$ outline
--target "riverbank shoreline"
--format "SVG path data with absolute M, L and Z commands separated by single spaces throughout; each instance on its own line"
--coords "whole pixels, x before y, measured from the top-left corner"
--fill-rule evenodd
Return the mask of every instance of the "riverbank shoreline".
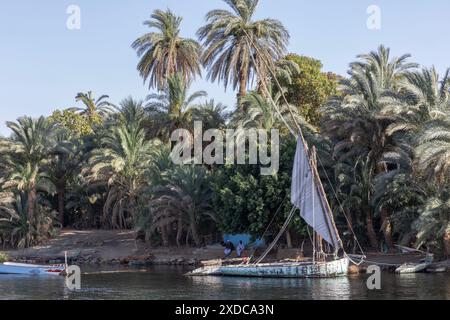
M 153 247 L 147 243 L 137 240 L 135 232 L 128 230 L 123 231 L 111 230 L 61 230 L 59 235 L 37 246 L 21 250 L 9 250 L 4 251 L 11 261 L 27 263 L 52 264 L 65 263 L 65 251 L 70 264 L 83 265 L 134 266 L 140 267 L 145 266 L 160 265 L 198 266 L 202 261 L 223 258 L 223 247 L 219 244 L 207 246 L 202 248 L 182 247 L 171 247 L 167 248 Z M 400 264 L 416 262 L 421 259 L 421 254 L 398 254 L 366 253 L 366 262 L 357 267 L 353 266 L 349 272 L 354 273 L 364 273 L 368 265 L 373 264 L 380 265 L 384 271 L 393 271 Z M 430 272 L 450 272 L 450 260 L 433 263 L 429 268 Z M 295 249 L 280 249 L 273 258 L 280 259 L 294 258 L 298 255 L 299 251 Z

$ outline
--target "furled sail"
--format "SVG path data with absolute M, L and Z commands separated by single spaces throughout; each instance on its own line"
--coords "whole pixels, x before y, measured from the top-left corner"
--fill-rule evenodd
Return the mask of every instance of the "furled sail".
M 291 200 L 292 204 L 300 210 L 301 217 L 326 241 L 336 249 L 338 249 L 342 247 L 340 238 L 334 223 L 333 217 L 328 206 L 326 204 L 326 199 L 322 199 L 322 194 L 319 190 L 320 179 L 315 179 L 315 174 L 311 166 L 311 162 L 307 153 L 307 148 L 301 136 L 298 139 L 293 171 L 292 177 Z

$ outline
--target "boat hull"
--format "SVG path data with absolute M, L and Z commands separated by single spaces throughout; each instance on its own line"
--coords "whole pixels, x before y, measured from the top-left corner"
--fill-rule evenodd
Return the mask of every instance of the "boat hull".
M 394 271 L 397 273 L 402 274 L 406 274 L 424 272 L 431 264 L 432 263 L 424 262 L 426 263 L 410 264 L 405 264 L 399 267 Z
M 0 274 L 35 275 L 60 275 L 65 271 L 65 267 L 62 265 L 53 265 L 49 266 L 37 265 L 22 264 L 16 263 L 5 263 L 0 265 Z
M 337 260 L 313 264 L 310 262 L 305 262 L 270 263 L 251 265 L 228 265 L 208 266 L 197 269 L 189 273 L 190 276 L 229 276 L 252 277 L 283 278 L 326 278 L 344 276 L 348 274 L 349 260 L 348 258 L 343 258 Z

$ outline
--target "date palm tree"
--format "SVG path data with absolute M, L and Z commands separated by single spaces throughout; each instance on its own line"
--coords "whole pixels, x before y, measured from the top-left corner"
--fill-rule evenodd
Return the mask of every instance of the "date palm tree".
M 363 160 L 365 171 L 362 176 L 368 176 L 365 180 L 372 184 L 376 176 L 392 170 L 407 169 L 411 166 L 412 150 L 410 141 L 403 139 L 405 133 L 410 129 L 402 112 L 402 108 L 394 108 L 398 105 L 393 98 L 400 94 L 400 82 L 416 64 L 407 62 L 409 55 L 404 55 L 399 58 L 390 58 L 390 50 L 381 45 L 377 51 L 358 56 L 359 60 L 351 64 L 349 72 L 350 78 L 341 81 L 341 90 L 343 94 L 332 98 L 324 108 L 323 129 L 336 142 L 334 154 L 338 162 L 345 162 L 352 158 L 355 162 Z M 367 233 L 372 247 L 378 247 L 378 241 L 373 230 L 374 206 L 370 205 L 369 210 L 366 214 Z M 382 229 L 385 239 L 391 247 L 392 244 L 391 229 L 388 213 L 384 207 L 380 211 Z M 373 190 L 373 185 L 366 189 Z M 367 197 L 372 198 L 371 192 Z
M 180 37 L 180 26 L 183 18 L 174 15 L 169 9 L 165 12 L 156 9 L 151 16 L 151 19 L 144 22 L 145 26 L 158 31 L 148 33 L 142 36 L 133 42 L 132 47 L 137 53 L 140 58 L 137 68 L 146 83 L 148 79 L 150 88 L 165 89 L 167 79 L 177 73 L 181 73 L 185 82 L 190 82 L 191 79 L 201 74 L 200 65 L 200 58 L 202 53 L 202 49 L 198 42 L 192 39 L 188 39 Z
M 159 227 L 164 227 L 177 222 L 177 243 L 180 244 L 180 238 L 184 229 L 192 238 L 196 246 L 201 246 L 201 241 L 199 227 L 202 220 L 207 219 L 215 221 L 215 217 L 212 211 L 211 200 L 211 194 L 208 171 L 203 167 L 184 165 L 175 168 L 169 172 L 165 185 L 154 189 L 150 206 L 154 228 Z
M 50 179 L 56 187 L 58 212 L 61 226 L 64 227 L 66 222 L 65 219 L 65 215 L 66 193 L 69 181 L 74 179 L 75 175 L 80 173 L 83 166 L 86 165 L 85 158 L 85 149 L 82 139 L 73 137 L 67 129 L 58 129 L 55 135 L 55 147 L 50 152 L 51 157 L 50 161 L 46 166 L 46 170 Z
M 36 119 L 28 117 L 23 117 L 14 122 L 7 122 L 8 128 L 12 130 L 13 134 L 11 139 L 5 140 L 1 143 L 2 148 L 3 158 L 6 169 L 6 177 L 5 186 L 10 189 L 15 189 L 26 193 L 28 202 L 27 208 L 28 212 L 28 218 L 31 224 L 34 218 L 35 206 L 37 194 L 40 190 L 52 192 L 52 186 L 44 169 L 45 165 L 48 161 L 49 154 L 54 145 L 53 136 L 53 131 L 54 125 L 43 117 Z
M 103 210 L 103 217 L 105 222 L 109 222 L 112 227 L 121 229 L 130 227 L 136 216 L 139 205 L 140 192 L 147 183 L 145 176 L 150 164 L 153 142 L 146 139 L 142 121 L 145 114 L 141 103 L 130 98 L 122 102 L 122 109 L 117 123 L 109 128 L 101 140 L 101 147 L 93 150 L 89 162 L 90 168 L 87 179 L 90 184 L 96 184 L 101 183 L 107 187 L 107 196 Z
M 221 103 L 217 103 L 212 99 L 197 107 L 192 109 L 192 117 L 194 121 L 202 121 L 204 129 L 224 129 L 228 120 L 230 119 L 231 113 L 227 111 L 227 107 Z
M 223 0 L 232 10 L 212 10 L 206 16 L 206 24 L 198 30 L 197 34 L 206 49 L 203 55 L 203 64 L 208 70 L 208 78 L 213 81 L 217 80 L 223 82 L 226 88 L 230 83 L 234 89 L 239 88 L 238 99 L 246 95 L 249 84 L 254 78 L 264 79 L 268 77 L 269 69 L 274 70 L 274 64 L 284 56 L 289 38 L 289 34 L 280 21 L 272 19 L 253 20 L 259 0 Z
M 89 91 L 86 93 L 78 93 L 75 98 L 77 102 L 81 102 L 85 106 L 82 108 L 73 108 L 72 110 L 80 111 L 82 115 L 86 116 L 91 126 L 97 125 L 101 123 L 103 118 L 105 118 L 108 114 L 112 113 L 115 107 L 112 103 L 108 101 L 109 97 L 108 95 L 103 95 L 98 98 L 93 97 L 93 92 Z
M 445 186 L 450 180 L 450 109 L 445 118 L 433 120 L 427 123 L 422 134 L 418 138 L 418 145 L 416 149 L 417 165 L 418 169 L 425 174 L 426 179 L 434 181 L 439 184 Z
M 419 71 L 409 72 L 404 75 L 404 79 L 400 82 L 401 90 L 401 95 L 395 100 L 398 104 L 398 109 L 402 110 L 408 117 L 408 124 L 412 132 L 416 133 L 420 132 L 425 124 L 438 119 L 445 118 L 446 114 L 450 109 L 450 69 L 447 70 L 442 79 L 434 67 L 429 69 L 425 68 Z
M 33 213 L 34 221 L 30 223 L 29 216 L 29 208 L 30 202 L 26 193 L 17 191 L 9 194 L 1 194 L 0 201 L 0 234 L 5 242 L 15 248 L 22 249 L 39 243 L 42 239 L 50 237 L 53 231 L 53 227 L 54 213 L 50 211 L 50 205 L 41 199 L 36 198 L 33 207 Z
M 185 81 L 180 73 L 178 73 L 168 79 L 168 85 L 164 92 L 160 94 L 152 94 L 147 97 L 146 109 L 149 115 L 153 128 L 156 128 L 155 136 L 162 137 L 165 139 L 169 138 L 172 131 L 179 128 L 189 129 L 192 125 L 192 115 L 193 109 L 199 107 L 198 99 L 206 97 L 207 93 L 204 91 L 198 91 L 189 95 L 189 85 Z
M 444 253 L 447 257 L 450 256 L 450 190 L 446 190 L 440 193 L 436 193 L 428 198 L 423 208 L 420 213 L 419 218 L 415 222 L 413 227 L 417 232 L 417 236 L 416 247 L 420 248 L 423 245 L 427 244 L 430 249 L 439 249 L 439 251 Z
M 247 128 L 254 128 L 263 129 L 267 131 L 276 128 L 288 134 L 285 122 L 292 128 L 295 128 L 297 123 L 304 129 L 306 136 L 310 133 L 317 132 L 317 130 L 306 121 L 302 116 L 299 109 L 292 105 L 284 103 L 284 99 L 282 99 L 282 95 L 285 91 L 275 90 L 272 89 L 276 86 L 269 86 L 266 94 L 255 91 L 249 92 L 245 97 L 241 98 L 243 109 L 236 112 L 232 120 L 231 124 L 238 127 Z

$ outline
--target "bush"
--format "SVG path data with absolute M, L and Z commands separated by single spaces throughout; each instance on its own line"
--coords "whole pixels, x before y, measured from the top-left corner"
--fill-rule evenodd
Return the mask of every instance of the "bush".
M 0 263 L 3 263 L 7 261 L 8 259 L 8 258 L 7 254 L 0 252 Z

